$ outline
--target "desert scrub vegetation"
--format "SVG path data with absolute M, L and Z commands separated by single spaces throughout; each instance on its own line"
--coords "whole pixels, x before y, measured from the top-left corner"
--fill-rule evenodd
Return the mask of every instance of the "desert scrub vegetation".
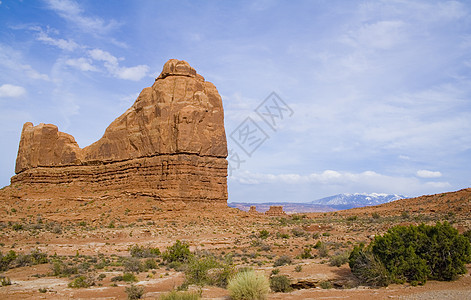
M 144 289 L 143 287 L 139 287 L 132 284 L 130 286 L 125 288 L 125 291 L 127 295 L 127 299 L 130 300 L 141 299 L 144 294 Z
M 268 294 L 270 290 L 270 286 L 269 281 L 266 276 L 262 273 L 257 272 L 249 270 L 251 271 L 240 272 L 235 275 L 230 281 L 228 285 L 228 289 L 232 300 L 237 300 L 261 300 L 266 299 Z
M 270 233 L 267 230 L 263 229 L 265 230 L 261 230 L 259 233 L 259 238 L 262 239 L 266 239 L 269 237 Z
M 210 253 L 204 253 L 202 254 L 192 256 L 189 260 L 188 265 L 185 270 L 185 281 L 183 285 L 185 287 L 189 285 L 194 284 L 201 286 L 210 285 L 226 288 L 230 278 L 232 278 L 235 272 L 231 257 L 227 256 L 223 259 L 219 259 Z
M 157 299 L 162 300 L 197 300 L 201 299 L 201 297 L 200 293 L 194 292 L 185 292 L 177 291 L 173 291 L 165 294 L 163 294 Z
M 93 275 L 89 274 L 88 275 L 88 276 L 81 275 L 77 277 L 71 282 L 68 285 L 69 287 L 74 288 L 87 288 L 95 285 L 95 279 Z
M 379 260 L 371 251 L 372 250 L 365 249 L 364 244 L 360 244 L 354 248 L 349 257 L 349 266 L 352 272 L 358 279 L 361 283 L 369 286 L 378 287 L 387 286 L 390 282 L 387 270 L 384 266 Z
M 183 241 L 177 240 L 172 246 L 168 247 L 166 251 L 162 254 L 162 258 L 168 263 L 184 263 L 188 262 L 188 261 L 192 255 L 192 254 L 189 249 L 189 245 L 188 243 Z
M 123 273 L 123 275 L 119 275 L 111 278 L 111 281 L 114 282 L 118 281 L 131 282 L 137 282 L 138 280 L 136 276 L 132 273 Z
M 130 255 L 133 257 L 140 258 L 148 258 L 157 257 L 161 255 L 159 248 L 146 247 L 144 246 L 134 245 L 129 248 Z
M 285 275 L 275 275 L 270 278 L 270 287 L 273 292 L 283 292 L 281 293 L 289 292 L 291 289 L 291 284 L 289 278 Z
M 349 253 L 345 251 L 346 252 L 337 253 L 331 257 L 329 262 L 331 266 L 334 266 L 339 267 L 346 263 L 348 263 L 349 259 Z
M 20 267 L 27 266 L 42 264 L 48 263 L 48 259 L 47 254 L 42 252 L 38 250 L 34 250 L 29 254 L 17 253 L 11 250 L 4 255 L 0 251 L 0 271 L 6 271 L 9 269 Z
M 311 247 L 305 247 L 304 246 L 303 251 L 299 256 L 299 258 L 304 259 L 309 259 L 313 257 L 311 251 L 312 253 L 312 251 Z
M 286 265 L 288 265 L 292 263 L 292 261 L 290 257 L 286 255 L 282 255 L 274 262 L 273 266 L 276 267 Z
M 7 286 L 12 284 L 10 279 L 9 277 L 1 276 L 0 277 L 0 286 Z
M 390 282 L 401 283 L 408 282 L 412 285 L 423 284 L 429 279 L 448 281 L 456 279 L 461 274 L 467 273 L 465 264 L 471 262 L 471 247 L 469 239 L 461 234 L 447 222 L 442 223 L 437 222 L 435 226 L 425 225 L 395 226 L 382 236 L 376 236 L 367 248 L 361 245 L 354 248 L 349 257 L 349 263 L 353 273 L 363 282 L 367 284 L 384 286 Z

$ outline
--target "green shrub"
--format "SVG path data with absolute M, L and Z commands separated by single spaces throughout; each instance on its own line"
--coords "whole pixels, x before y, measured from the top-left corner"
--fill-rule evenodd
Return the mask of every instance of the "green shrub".
M 69 287 L 74 288 L 87 288 L 94 285 L 95 283 L 93 278 L 92 277 L 80 276 L 78 277 L 76 277 L 73 281 L 68 284 Z
M 383 286 L 387 286 L 389 283 L 388 273 L 386 269 L 382 263 L 376 258 L 370 250 L 364 249 L 364 245 L 362 244 L 359 246 L 355 246 L 349 257 L 349 265 L 352 272 L 360 281 L 362 283 L 371 286 L 379 287 Z
M 181 292 L 173 291 L 162 295 L 157 299 L 162 300 L 197 300 L 201 299 L 201 297 L 199 293 L 193 292 Z
M 17 258 L 17 255 L 15 251 L 11 250 L 5 255 L 3 255 L 0 251 L 0 271 L 5 271 L 9 269 L 10 268 L 10 264 Z
M 323 258 L 324 257 L 328 257 L 329 255 L 329 251 L 325 243 L 321 243 L 319 247 L 317 248 L 319 256 Z
M 77 266 L 70 266 L 63 263 L 63 262 L 59 260 L 55 260 L 52 265 L 51 267 L 53 274 L 53 276 L 66 277 L 67 277 L 73 274 L 77 274 L 78 270 Z
M 303 253 L 301 253 L 300 257 L 303 259 L 307 259 L 312 258 L 312 252 L 311 254 L 312 249 L 309 247 L 307 247 L 303 249 Z
M 127 295 L 127 299 L 131 300 L 140 299 L 141 299 L 144 294 L 144 288 L 133 285 L 130 286 L 125 288 L 125 291 Z
M 323 289 L 331 289 L 332 287 L 332 283 L 328 281 L 324 281 L 320 283 L 320 287 Z
M 437 222 L 436 226 L 420 226 L 427 236 L 430 244 L 422 246 L 418 254 L 419 256 L 424 257 L 428 264 L 431 272 L 430 279 L 439 280 L 454 280 L 461 274 L 466 274 L 466 264 L 471 262 L 471 246 L 468 238 L 459 234 L 457 230 L 451 226 L 447 221 L 442 224 Z
M 123 276 L 121 275 L 117 275 L 119 276 L 115 276 L 111 278 L 111 282 L 122 281 L 123 281 Z
M 376 212 L 374 212 L 373 214 L 372 212 L 372 217 L 375 219 L 379 219 L 380 218 L 380 214 Z
M 177 240 L 174 245 L 168 247 L 166 251 L 162 254 L 163 259 L 168 263 L 175 262 L 180 262 L 182 263 L 187 262 L 192 255 L 189 249 L 189 247 L 188 243 Z
M 462 235 L 467 238 L 468 238 L 468 239 L 471 243 L 471 229 L 469 230 L 468 230 L 464 232 L 463 233 Z
M 347 217 L 347 221 L 356 221 L 358 218 L 358 216 L 354 215 L 355 216 L 351 216 Z
M 157 268 L 157 264 L 155 260 L 151 258 L 149 258 L 144 261 L 144 268 L 147 269 L 155 269 Z
M 292 261 L 290 257 L 285 255 L 283 255 L 280 257 L 275 261 L 273 266 L 276 267 L 280 266 L 287 265 L 291 264 Z
M 14 262 L 15 267 L 19 267 L 35 265 L 47 263 L 48 261 L 47 254 L 42 252 L 38 250 L 34 250 L 29 254 L 18 254 L 15 259 Z
M 21 267 L 28 266 L 32 265 L 32 260 L 30 255 L 20 254 L 19 253 L 17 257 L 14 261 L 14 267 Z
M 270 289 L 270 285 L 268 280 L 263 273 L 259 273 L 251 271 L 244 272 L 238 273 L 229 281 L 228 288 L 230 295 L 233 300 L 261 300 L 266 299 Z
M 289 278 L 285 275 L 277 275 L 270 278 L 270 287 L 273 292 L 283 292 L 283 293 L 287 292 L 291 290 L 291 287 Z
M 297 265 L 294 269 L 295 272 L 301 272 L 302 270 L 302 266 L 301 265 Z
M 124 271 L 127 272 L 137 272 L 144 271 L 145 267 L 142 265 L 140 260 L 136 258 L 132 257 L 128 258 L 127 258 L 123 261 Z
M 290 235 L 286 233 L 277 232 L 276 236 L 278 237 L 276 238 L 289 239 L 290 237 Z
M 451 280 L 456 279 L 458 275 L 466 272 L 465 264 L 471 262 L 471 247 L 468 239 L 462 235 L 447 222 L 442 223 L 438 222 L 435 226 L 422 225 L 418 226 L 397 226 L 392 228 L 383 236 L 377 236 L 372 243 L 372 251 L 383 263 L 393 279 L 398 282 L 404 281 L 413 282 L 424 283 L 427 278 L 438 280 Z
M 22 224 L 16 223 L 12 225 L 12 229 L 16 231 L 19 231 L 24 229 L 24 226 Z
M 339 267 L 348 262 L 349 260 L 349 253 L 347 252 L 343 252 L 335 255 L 330 258 L 330 265 L 333 266 Z
M 1 286 L 6 286 L 11 285 L 11 281 L 9 277 L 0 276 L 0 282 Z
M 146 247 L 144 246 L 134 245 L 129 248 L 130 255 L 133 257 L 141 258 L 156 257 L 160 255 L 161 253 L 159 249 L 159 248 Z
M 226 287 L 230 278 L 234 275 L 234 269 L 231 263 L 218 261 L 214 256 L 206 256 L 198 258 L 195 257 L 191 259 L 185 271 L 186 279 L 184 284 L 196 284 L 201 286 L 208 285 L 212 285 L 222 287 Z
M 124 273 L 122 277 L 122 281 L 129 282 L 136 282 L 138 281 L 136 277 L 133 273 Z
M 427 279 L 442 280 L 452 280 L 466 272 L 465 264 L 471 262 L 471 246 L 468 238 L 462 235 L 447 222 L 442 223 L 438 222 L 434 227 L 422 224 L 418 226 L 395 226 L 382 236 L 377 236 L 367 249 L 356 247 L 350 255 L 350 266 L 355 275 L 354 268 L 358 261 L 364 261 L 367 256 L 369 261 L 379 262 L 385 268 L 387 275 L 392 281 L 400 283 L 409 282 L 413 285 L 424 284 Z
M 268 238 L 270 233 L 266 230 L 261 230 L 259 234 L 259 238 L 264 239 Z
M 34 250 L 30 253 L 31 259 L 33 265 L 44 264 L 49 262 L 48 258 L 46 253 L 42 253 L 41 251 L 36 249 L 37 250 Z

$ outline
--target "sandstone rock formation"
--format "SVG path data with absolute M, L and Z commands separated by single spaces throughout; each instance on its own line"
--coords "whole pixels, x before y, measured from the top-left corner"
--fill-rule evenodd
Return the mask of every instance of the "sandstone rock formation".
M 204 80 L 187 62 L 171 59 L 164 66 L 160 75 L 151 87 L 144 88 L 133 105 L 128 110 L 109 125 L 101 139 L 89 146 L 81 149 L 72 136 L 61 132 L 53 124 L 40 124 L 36 126 L 29 122 L 24 125 L 21 137 L 15 171 L 16 175 L 11 178 L 12 184 L 51 188 L 65 185 L 79 188 L 80 194 L 95 193 L 101 191 L 140 194 L 149 195 L 159 200 L 182 201 L 215 201 L 227 203 L 227 149 L 222 101 L 215 86 L 211 83 Z
M 283 210 L 283 206 L 270 206 L 269 210 L 265 212 L 265 215 L 270 216 L 285 216 L 286 214 Z
M 257 209 L 256 211 L 256 206 L 252 206 L 254 205 L 250 206 L 250 208 L 248 212 L 248 213 L 253 214 L 258 214 Z

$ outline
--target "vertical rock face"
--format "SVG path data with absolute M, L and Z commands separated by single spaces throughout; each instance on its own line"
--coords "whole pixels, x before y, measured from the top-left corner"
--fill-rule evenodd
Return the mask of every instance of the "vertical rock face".
M 51 186 L 65 184 L 80 187 L 82 192 L 90 191 L 109 190 L 131 193 L 144 193 L 163 200 L 203 201 L 208 200 L 227 201 L 227 149 L 222 101 L 215 86 L 200 75 L 186 62 L 173 59 L 167 62 L 152 87 L 144 88 L 135 102 L 127 111 L 110 124 L 101 139 L 89 146 L 81 149 L 72 136 L 58 131 L 57 126 L 50 124 L 42 124 L 35 126 L 31 123 L 26 123 L 23 127 L 15 170 L 17 174 L 11 179 L 12 183 L 20 183 L 30 185 L 46 185 Z

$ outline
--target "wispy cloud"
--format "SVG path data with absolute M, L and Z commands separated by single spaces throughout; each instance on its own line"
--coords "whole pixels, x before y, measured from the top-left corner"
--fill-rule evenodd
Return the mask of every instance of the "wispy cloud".
M 15 85 L 9 84 L 4 84 L 0 86 L 0 97 L 3 98 L 17 98 L 22 96 L 26 94 L 26 89 L 23 87 Z
M 49 8 L 56 12 L 61 17 L 77 27 L 82 30 L 91 33 L 97 33 L 101 34 L 106 33 L 115 28 L 120 24 L 114 20 L 106 21 L 100 17 L 87 15 L 84 12 L 83 8 L 76 2 L 72 0 L 46 0 L 45 2 L 47 3 Z
M 147 75 L 149 71 L 149 67 L 146 65 L 139 65 L 131 67 L 123 67 L 119 65 L 119 59 L 108 52 L 100 49 L 93 49 L 88 52 L 91 58 L 97 61 L 101 61 L 104 63 L 104 67 L 108 70 L 109 73 L 118 78 L 123 79 L 136 81 L 140 80 Z
M 327 193 L 354 192 L 359 192 L 400 193 L 406 195 L 414 195 L 421 192 L 432 189 L 437 190 L 451 187 L 450 183 L 443 181 L 423 181 L 413 176 L 394 176 L 382 174 L 372 171 L 366 171 L 357 173 L 353 172 L 330 170 L 326 170 L 319 173 L 313 173 L 304 175 L 293 173 L 282 174 L 254 173 L 247 171 L 238 172 L 238 174 L 229 178 L 230 181 L 236 182 L 244 186 L 251 185 L 263 185 L 268 184 L 275 189 L 287 189 L 292 190 L 301 189 L 316 190 L 316 194 L 320 191 L 326 191 Z M 296 199 L 296 194 L 292 196 Z
M 91 59 L 80 57 L 82 58 L 68 59 L 65 62 L 65 64 L 68 65 L 68 66 L 76 68 L 82 71 L 98 71 L 98 69 L 91 63 L 93 63 Z
M 36 26 L 32 28 L 32 29 L 38 32 L 37 36 L 37 40 L 53 46 L 55 46 L 63 50 L 72 51 L 80 47 L 75 41 L 68 39 L 54 38 L 48 35 L 49 34 L 40 28 L 41 27 Z
M 438 171 L 422 170 L 418 170 L 416 174 L 417 174 L 418 177 L 425 178 L 437 178 L 442 177 L 442 173 Z
M 125 59 L 119 59 L 110 53 L 101 49 L 95 48 L 90 50 L 89 46 L 80 44 L 71 39 L 55 38 L 50 36 L 48 32 L 52 31 L 57 34 L 57 31 L 49 28 L 47 31 L 38 26 L 29 27 L 29 29 L 37 32 L 37 40 L 46 44 L 54 46 L 65 51 L 80 55 L 85 54 L 90 57 L 82 57 L 70 58 L 65 61 L 65 65 L 69 66 L 84 72 L 93 71 L 100 71 L 98 66 L 94 65 L 94 62 L 103 62 L 104 70 L 114 77 L 125 80 L 138 81 L 145 77 L 149 72 L 149 66 L 145 65 L 140 65 L 128 67 L 120 66 L 120 61 Z M 20 29 L 24 27 L 17 27 Z

